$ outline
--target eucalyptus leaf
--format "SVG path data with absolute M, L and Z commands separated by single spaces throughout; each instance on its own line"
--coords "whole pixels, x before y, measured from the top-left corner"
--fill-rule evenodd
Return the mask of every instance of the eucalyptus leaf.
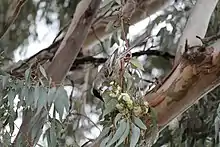
M 57 90 L 56 87 L 51 87 L 53 88 L 49 89 L 48 93 L 48 97 L 47 102 L 48 100 L 48 105 L 50 105 L 54 102 L 56 97 L 55 98 Z
M 144 130 L 148 129 L 147 128 L 143 122 L 137 117 L 133 116 L 134 124 L 138 126 L 140 128 Z
M 48 79 L 47 76 L 45 69 L 40 65 L 39 67 L 40 71 L 45 78 Z
M 114 125 L 117 126 L 117 122 L 122 118 L 122 114 L 120 113 L 118 113 L 115 118 L 114 121 Z
M 109 147 L 121 138 L 123 134 L 126 129 L 126 123 L 125 119 L 122 119 L 119 124 L 119 126 L 116 131 L 114 135 L 111 140 L 110 140 L 106 146 L 107 147 Z
M 138 127 L 132 123 L 131 126 L 131 130 L 130 143 L 130 147 L 135 147 L 138 142 L 138 141 L 140 137 L 140 131 L 139 127 Z
M 100 146 L 101 147 L 106 147 L 107 142 L 111 139 L 111 135 L 110 135 L 106 137 L 101 141 Z
M 31 68 L 28 68 L 25 72 L 25 81 L 28 82 L 29 82 L 31 74 Z
M 130 125 L 129 121 L 127 121 L 126 126 L 126 128 L 123 134 L 120 139 L 115 146 L 116 147 L 117 147 L 123 143 L 123 140 L 124 142 L 127 137 L 128 137 L 130 129 Z
M 100 134 L 98 138 L 101 139 L 106 136 L 109 132 L 111 127 L 105 127 Z
M 37 84 L 34 89 L 34 107 L 36 108 L 37 107 L 37 103 L 39 98 L 40 88 L 38 84 Z
M 38 115 L 44 106 L 46 109 L 47 99 L 47 95 L 46 90 L 42 87 L 41 86 L 39 91 L 40 93 L 39 98 L 37 104 L 37 110 L 36 115 Z
M 107 115 L 108 114 L 114 110 L 116 106 L 116 104 L 119 102 L 115 99 L 111 99 L 105 106 L 104 113 L 103 111 L 103 116 Z
M 9 76 L 2 76 L 2 85 L 3 89 L 5 89 L 9 81 L 7 80 L 9 80 Z
M 28 95 L 25 100 L 27 106 L 31 106 L 32 110 L 33 110 L 32 106 L 34 105 L 34 88 L 32 87 L 31 86 L 28 92 Z
M 11 110 L 14 106 L 14 99 L 16 95 L 15 91 L 13 89 L 9 91 L 8 96 L 8 100 L 10 107 Z
M 55 123 L 52 121 L 50 129 L 50 136 L 51 144 L 49 144 L 53 147 L 57 146 L 56 145 L 57 138 L 55 134 L 56 134 L 55 131 Z

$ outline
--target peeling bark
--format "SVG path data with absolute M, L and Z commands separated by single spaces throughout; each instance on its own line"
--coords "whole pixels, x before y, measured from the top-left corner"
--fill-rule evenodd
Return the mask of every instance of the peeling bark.
M 176 117 L 181 114 L 197 101 L 201 98 L 206 94 L 215 88 L 220 85 L 220 77 L 219 79 L 220 71 L 220 39 L 216 43 L 208 47 L 206 47 L 204 52 L 195 52 L 188 55 L 193 58 L 189 58 L 183 55 L 177 67 L 173 73 L 169 78 L 156 92 L 146 95 L 145 98 L 149 102 L 151 106 L 153 106 L 158 114 L 158 124 L 161 129 L 165 127 L 170 121 Z

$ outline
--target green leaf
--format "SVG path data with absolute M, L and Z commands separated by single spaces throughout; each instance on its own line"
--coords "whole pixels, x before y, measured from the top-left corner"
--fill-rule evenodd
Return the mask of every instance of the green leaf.
M 122 114 L 120 113 L 118 113 L 115 118 L 114 121 L 114 125 L 117 126 L 117 122 L 122 118 Z
M 51 125 L 50 132 L 50 136 L 51 146 L 54 147 L 56 146 L 56 141 L 57 139 L 56 134 L 55 130 L 56 132 L 55 127 L 55 125 L 54 120 L 52 120 Z
M 3 89 L 5 89 L 9 81 L 7 80 L 9 80 L 9 76 L 3 76 L 2 79 L 2 83 Z
M 98 138 L 101 139 L 109 133 L 111 127 L 105 127 L 100 134 Z
M 50 105 L 55 101 L 56 97 L 55 98 L 57 90 L 56 87 L 51 87 L 53 88 L 49 89 L 48 94 L 48 98 L 47 102 L 48 100 L 48 105 Z
M 131 126 L 131 132 L 130 143 L 130 147 L 135 147 L 138 142 L 140 135 L 140 130 L 137 126 L 132 123 Z
M 64 109 L 65 108 L 67 112 L 69 108 L 69 100 L 66 92 L 64 88 L 63 87 L 59 87 L 56 93 L 55 100 L 54 105 L 55 103 L 55 108 L 59 115 L 60 119 L 61 120 L 62 120 Z
M 132 58 L 131 60 L 130 58 L 130 63 L 137 68 L 144 71 L 144 67 L 143 66 L 139 61 L 139 60 Z
M 37 104 L 37 111 L 35 115 L 38 115 L 44 106 L 46 109 L 47 99 L 47 94 L 45 88 L 41 87 L 40 88 L 39 93 L 40 91 L 39 95 L 40 93 L 39 98 Z
M 45 78 L 48 79 L 47 76 L 45 69 L 40 65 L 40 67 L 39 65 L 40 71 Z
M 106 146 L 107 147 L 109 147 L 113 144 L 118 140 L 120 139 L 124 132 L 126 128 L 126 123 L 125 119 L 122 119 L 119 124 L 119 126 L 117 130 L 116 131 L 116 132 L 113 137 L 108 143 Z
M 120 139 L 115 146 L 115 147 L 119 147 L 117 146 L 121 145 L 122 142 L 128 137 L 130 129 L 130 125 L 129 121 L 127 121 L 126 128 L 126 129 Z
M 13 109 L 14 105 L 14 99 L 16 95 L 15 91 L 13 89 L 9 91 L 8 96 L 8 100 L 10 107 L 10 109 Z
M 69 102 L 69 98 L 65 89 L 63 88 L 65 87 L 60 87 L 58 90 L 58 92 L 59 90 L 62 96 L 62 103 L 63 103 L 66 110 L 67 112 L 69 109 L 69 104 L 70 106 Z
M 30 76 L 31 72 L 31 68 L 28 68 L 25 72 L 25 81 L 28 82 L 29 82 L 30 78 L 31 74 Z
M 38 84 L 37 84 L 34 90 L 34 107 L 36 108 L 37 107 L 37 103 L 39 98 L 40 89 Z
M 60 120 L 62 120 L 63 115 L 64 111 L 64 105 L 62 103 L 62 98 L 58 98 L 58 100 L 57 98 L 55 102 L 54 105 L 55 103 L 55 108 L 57 112 L 59 115 Z
M 111 112 L 115 109 L 116 105 L 118 102 L 116 99 L 111 99 L 105 106 L 104 112 L 103 113 L 103 117 Z
M 140 128 L 144 130 L 148 129 L 147 128 L 141 120 L 137 117 L 133 116 L 134 124 L 138 126 Z
M 23 86 L 19 94 L 19 101 L 17 107 L 20 108 L 21 106 L 25 106 L 24 101 L 25 98 L 28 97 L 28 88 L 25 86 Z
M 27 96 L 25 101 L 27 106 L 31 106 L 33 106 L 34 102 L 34 89 L 35 88 L 31 87 L 28 92 L 28 96 Z M 33 108 L 31 107 L 32 109 L 33 111 Z
M 101 147 L 106 147 L 107 142 L 111 139 L 111 135 L 110 135 L 106 137 L 101 141 L 100 146 Z

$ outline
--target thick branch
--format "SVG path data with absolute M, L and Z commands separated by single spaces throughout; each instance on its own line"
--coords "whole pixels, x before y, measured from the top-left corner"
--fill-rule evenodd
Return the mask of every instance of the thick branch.
M 74 16 L 71 23 L 66 35 L 65 36 L 59 48 L 57 53 L 54 58 L 47 70 L 48 75 L 50 76 L 55 83 L 61 83 L 65 77 L 70 68 L 77 56 L 87 35 L 92 23 L 92 21 L 100 4 L 101 0 L 93 0 L 87 1 L 89 0 L 82 0 L 78 5 L 74 14 Z
M 219 76 L 220 70 L 220 40 L 219 40 L 211 46 L 205 48 L 205 52 L 197 52 L 201 54 L 192 54 L 188 56 L 183 56 L 180 62 L 175 70 L 169 78 L 156 92 L 149 94 L 145 97 L 149 102 L 151 106 L 155 107 L 158 114 L 158 123 L 161 129 L 165 127 L 170 121 L 182 113 L 186 110 L 192 105 L 206 94 L 215 88 L 220 85 L 220 80 Z

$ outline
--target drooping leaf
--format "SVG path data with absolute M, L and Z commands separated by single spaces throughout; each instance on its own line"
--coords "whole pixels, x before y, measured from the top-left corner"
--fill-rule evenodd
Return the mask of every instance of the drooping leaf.
M 27 106 L 31 106 L 31 107 L 33 111 L 34 101 L 34 88 L 32 87 L 31 86 L 28 92 L 28 95 L 25 100 Z
M 99 139 L 101 139 L 109 133 L 111 127 L 105 127 L 102 131 L 99 136 Z
M 130 147 L 135 147 L 138 142 L 140 135 L 140 130 L 137 126 L 132 123 L 131 126 L 131 130 L 130 143 Z
M 47 102 L 48 100 L 48 105 L 50 105 L 54 102 L 56 97 L 55 98 L 56 94 L 56 90 L 57 91 L 56 87 L 51 87 L 53 88 L 49 89 L 48 93 L 48 97 Z
M 58 112 L 60 119 L 61 121 L 63 116 L 64 110 L 65 107 L 66 111 L 68 111 L 69 105 L 69 100 L 66 92 L 64 88 L 63 87 L 59 87 L 57 90 L 56 94 L 55 103 L 54 101 L 56 111 Z
M 40 88 L 39 93 L 39 97 L 37 103 L 37 110 L 36 115 L 38 115 L 44 106 L 45 109 L 46 108 L 47 100 L 47 94 L 45 88 L 41 87 Z
M 54 146 L 55 147 L 57 143 L 56 144 L 57 139 L 55 131 L 56 131 L 55 128 L 55 124 L 53 120 L 51 123 L 50 134 L 51 146 Z
M 144 130 L 148 129 L 147 128 L 143 122 L 137 117 L 133 116 L 134 124 L 138 126 L 140 128 Z
M 106 147 L 109 147 L 116 142 L 116 141 L 120 139 L 124 132 L 126 128 L 126 123 L 125 119 L 122 119 L 119 124 L 119 126 L 116 131 L 114 135 L 111 140 L 107 143 Z
M 123 140 L 124 142 L 127 137 L 128 137 L 130 129 L 130 125 L 129 121 L 127 121 L 126 126 L 126 128 L 123 134 L 120 138 L 120 139 L 115 146 L 116 147 L 117 147 L 122 144 Z
M 29 82 L 31 75 L 31 68 L 28 68 L 25 72 L 25 81 L 28 82 Z
M 116 106 L 116 104 L 119 102 L 115 99 L 111 99 L 105 106 L 104 113 L 103 111 L 103 116 L 107 115 L 108 114 L 114 110 Z
M 115 118 L 114 121 L 114 125 L 117 126 L 117 122 L 122 118 L 122 114 L 120 113 L 118 113 Z
M 11 110 L 14 106 L 14 99 L 16 95 L 15 91 L 13 89 L 9 91 L 8 96 L 8 100 L 10 107 Z
M 5 89 L 9 81 L 7 80 L 9 80 L 9 76 L 2 76 L 2 85 L 3 89 Z
M 45 69 L 40 65 L 40 67 L 39 65 L 40 71 L 45 78 L 48 79 L 47 76 Z
M 111 135 L 110 135 L 106 137 L 101 141 L 100 146 L 101 147 L 106 147 L 107 142 L 111 139 Z
M 37 107 L 37 103 L 39 98 L 40 88 L 38 84 L 35 86 L 34 93 L 34 107 L 36 108 Z

